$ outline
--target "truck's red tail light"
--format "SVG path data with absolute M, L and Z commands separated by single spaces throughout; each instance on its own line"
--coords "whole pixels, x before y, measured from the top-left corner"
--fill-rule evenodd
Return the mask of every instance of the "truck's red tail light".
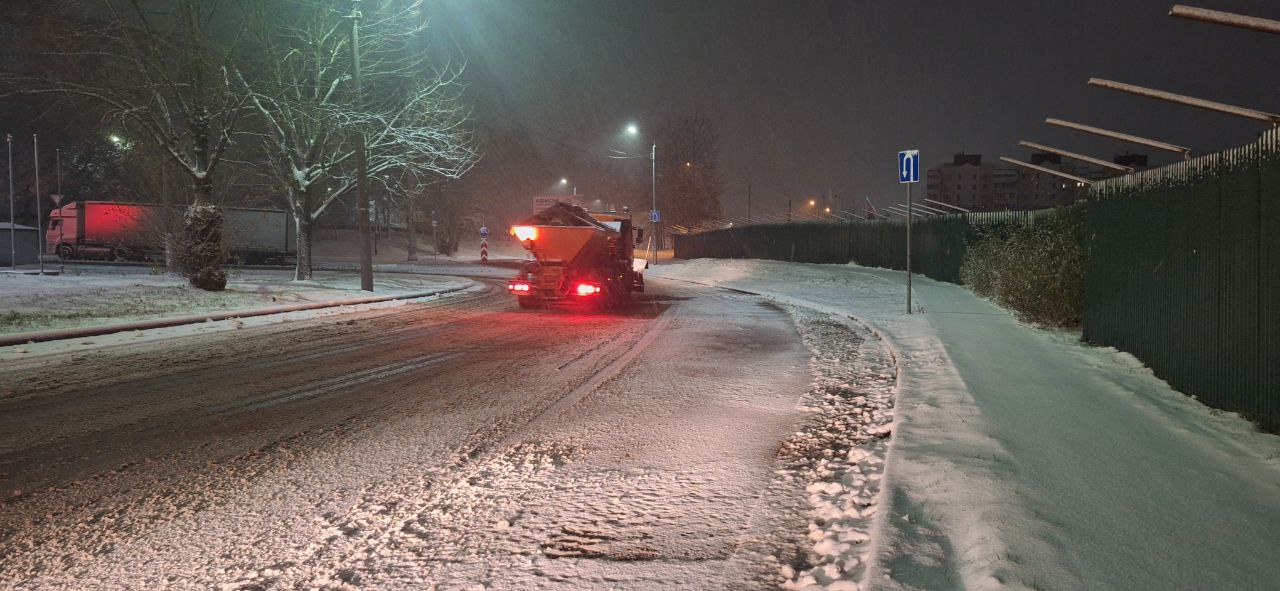
M 580 296 L 585 296 L 597 294 L 601 292 L 601 286 L 585 283 L 580 283 L 576 286 L 575 293 Z
M 536 226 L 511 226 L 511 234 L 515 236 L 519 242 L 535 240 L 538 234 Z
M 508 283 L 508 288 L 510 292 L 519 294 L 532 292 L 532 285 L 526 281 L 514 280 Z

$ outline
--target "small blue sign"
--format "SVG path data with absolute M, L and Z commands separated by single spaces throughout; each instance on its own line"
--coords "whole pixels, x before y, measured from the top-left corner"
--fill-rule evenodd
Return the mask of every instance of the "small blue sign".
M 490 232 L 487 226 L 482 226 L 479 231 L 480 235 L 482 239 L 488 239 Z
M 920 168 L 919 163 L 920 155 L 919 150 L 905 150 L 898 153 L 899 183 L 918 183 L 920 180 Z
M 661 221 L 660 210 L 651 210 L 650 214 L 651 222 L 654 223 L 658 223 Z

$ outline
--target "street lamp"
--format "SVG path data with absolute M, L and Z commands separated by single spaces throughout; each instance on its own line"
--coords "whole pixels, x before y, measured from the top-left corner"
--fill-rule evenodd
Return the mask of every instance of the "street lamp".
M 656 204 L 656 143 L 652 143 L 649 157 L 651 162 L 651 223 L 650 240 L 652 247 L 649 261 L 650 265 L 656 264 L 657 238 L 657 222 L 653 220 L 657 211 Z M 639 138 L 639 127 L 633 123 L 625 126 L 625 134 Z M 630 155 L 612 150 L 619 155 L 609 157 L 617 159 L 640 158 L 641 156 Z
M 569 182 L 568 178 L 560 178 L 559 184 L 562 188 L 568 186 Z M 571 195 L 577 197 L 576 186 L 577 185 L 573 186 L 571 191 Z

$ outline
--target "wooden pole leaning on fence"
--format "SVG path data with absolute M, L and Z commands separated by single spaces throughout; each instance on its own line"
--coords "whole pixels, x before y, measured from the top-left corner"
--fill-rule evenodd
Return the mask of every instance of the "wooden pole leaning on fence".
M 920 204 L 910 203 L 912 204 L 904 203 L 895 204 L 900 209 L 906 209 L 909 207 L 916 209 L 921 208 Z M 917 217 L 922 217 L 927 218 L 931 212 L 925 211 L 924 213 L 912 211 Z
M 1050 168 L 1024 162 L 1012 158 L 1001 156 L 999 160 L 1018 166 L 1043 172 L 1079 183 L 1085 186 L 1092 185 L 1093 181 L 1085 178 L 1059 171 Z
M 1280 127 L 1280 115 L 1203 99 L 1168 92 L 1144 87 L 1097 78 L 1092 78 L 1087 82 L 1091 86 L 1118 91 L 1145 97 L 1240 117 L 1271 124 L 1274 127 Z
M 1169 16 L 1241 28 L 1273 34 L 1280 34 L 1280 21 L 1242 15 L 1220 11 L 1181 5 L 1175 5 L 1170 9 Z
M 1155 140 L 1081 124 L 1054 118 L 1046 118 L 1045 123 L 1126 142 L 1181 154 L 1185 160 L 1189 160 L 1191 155 L 1190 148 Z
M 1042 152 L 1054 154 L 1067 158 L 1085 162 L 1126 173 L 1133 172 L 1133 167 L 1118 164 L 1097 158 L 1051 147 L 1036 143 L 1023 140 L 1018 145 Z
M 950 212 L 930 206 L 925 205 L 921 203 L 914 204 L 916 208 L 919 208 L 924 211 L 930 213 L 937 215 L 947 215 L 955 212 Z
M 970 210 L 953 205 L 931 199 L 925 198 L 924 201 L 944 207 L 955 210 L 961 213 L 970 213 Z
M 908 214 L 907 210 L 899 206 L 888 206 L 883 209 L 905 216 Z M 926 217 L 922 214 L 913 212 L 909 212 L 912 217 Z

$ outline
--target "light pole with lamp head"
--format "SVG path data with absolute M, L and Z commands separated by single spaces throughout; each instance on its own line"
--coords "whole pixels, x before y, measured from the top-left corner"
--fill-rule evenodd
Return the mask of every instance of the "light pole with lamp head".
M 648 265 L 656 265 L 658 232 L 657 233 L 658 222 L 654 219 L 657 214 L 656 199 L 656 142 L 651 144 L 651 149 L 649 157 L 651 162 L 651 208 L 650 212 L 651 228 L 650 234 L 651 254 Z M 628 124 L 624 131 L 628 136 L 639 137 L 639 127 L 635 124 Z M 639 156 L 623 155 L 609 157 L 619 159 L 632 158 L 639 158 Z

